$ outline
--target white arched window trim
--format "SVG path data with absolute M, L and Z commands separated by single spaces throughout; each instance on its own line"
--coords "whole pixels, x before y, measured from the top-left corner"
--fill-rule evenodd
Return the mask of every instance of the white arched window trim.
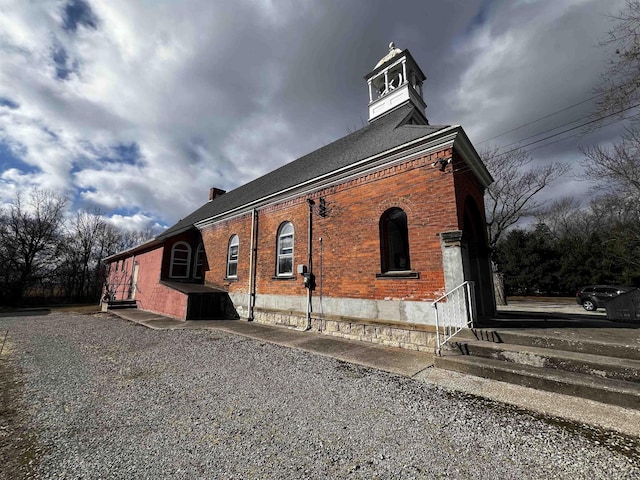
M 189 278 L 189 272 L 191 261 L 191 247 L 187 242 L 179 241 L 174 244 L 171 251 L 170 268 L 169 277 L 172 278 L 181 278 L 179 279 Z
M 237 278 L 238 274 L 239 241 L 238 235 L 233 234 L 230 239 L 228 247 L 227 266 L 227 278 Z
M 204 247 L 202 242 L 199 243 L 194 256 L 194 266 L 193 275 L 194 279 L 201 279 L 203 275 L 202 269 L 204 264 Z
M 280 227 L 278 231 L 277 244 L 277 259 L 276 272 L 277 276 L 293 276 L 294 242 L 294 228 L 291 222 L 285 222 Z

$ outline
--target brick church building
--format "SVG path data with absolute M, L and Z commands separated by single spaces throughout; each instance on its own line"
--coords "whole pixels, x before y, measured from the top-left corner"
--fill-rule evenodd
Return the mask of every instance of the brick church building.
M 135 300 L 138 308 L 183 320 L 230 318 L 305 328 L 326 333 L 408 348 L 434 351 L 435 311 L 432 302 L 467 281 L 473 281 L 473 314 L 480 317 L 493 315 L 495 307 L 485 223 L 484 190 L 493 180 L 461 126 L 430 125 L 426 117 L 422 86 L 426 77 L 408 50 L 399 50 L 391 44 L 389 51 L 367 76 L 369 121 L 365 127 L 231 191 L 211 188 L 207 202 L 151 241 L 107 258 L 107 291 L 112 298 Z

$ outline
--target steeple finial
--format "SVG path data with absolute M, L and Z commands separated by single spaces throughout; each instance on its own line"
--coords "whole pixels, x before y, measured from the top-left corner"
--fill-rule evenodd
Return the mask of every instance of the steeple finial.
M 395 43 L 393 41 L 389 43 L 389 50 L 387 54 L 378 62 L 374 68 L 377 68 L 384 63 L 385 63 L 394 57 L 398 54 L 402 52 L 403 51 L 395 47 Z

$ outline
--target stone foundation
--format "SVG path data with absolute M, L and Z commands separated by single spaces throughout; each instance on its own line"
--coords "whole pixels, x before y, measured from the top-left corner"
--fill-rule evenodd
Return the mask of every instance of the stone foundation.
M 434 353 L 436 349 L 436 335 L 434 326 L 377 320 L 365 320 L 358 318 L 311 315 L 311 331 L 324 334 L 355 340 L 418 351 Z M 260 323 L 305 329 L 307 325 L 306 313 L 293 311 L 256 308 L 254 312 L 254 321 Z

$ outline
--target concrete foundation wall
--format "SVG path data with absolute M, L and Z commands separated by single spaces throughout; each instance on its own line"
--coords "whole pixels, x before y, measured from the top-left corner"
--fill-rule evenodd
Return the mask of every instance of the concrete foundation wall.
M 312 299 L 312 316 L 320 318 L 328 316 L 403 323 L 421 325 L 435 325 L 435 313 L 431 302 L 380 300 L 325 297 L 321 299 L 316 295 Z M 288 295 L 264 295 L 258 294 L 255 305 L 256 309 L 301 312 L 306 316 L 307 297 Z M 239 315 L 246 318 L 248 314 L 248 302 L 246 294 L 229 294 Z
M 311 331 L 356 340 L 421 351 L 434 352 L 436 343 L 435 328 L 435 316 L 431 302 L 380 301 L 343 298 L 339 299 L 314 297 L 311 318 Z M 254 311 L 254 322 L 285 326 L 303 329 L 307 327 L 306 308 L 307 298 L 300 296 L 257 295 Z M 231 298 L 239 315 L 245 318 L 249 315 L 247 294 L 230 294 Z

